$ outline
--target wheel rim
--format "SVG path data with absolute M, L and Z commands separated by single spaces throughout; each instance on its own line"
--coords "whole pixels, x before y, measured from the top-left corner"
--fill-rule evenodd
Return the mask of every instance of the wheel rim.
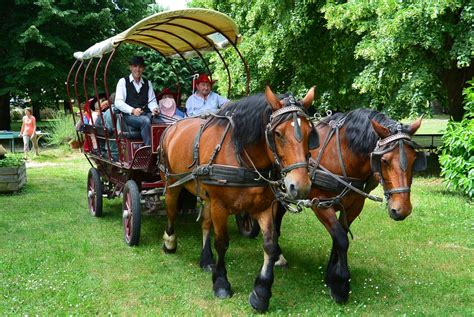
M 123 222 L 124 224 L 125 238 L 128 243 L 130 241 L 133 229 L 132 226 L 132 220 L 133 216 L 132 207 L 132 198 L 130 194 L 130 192 L 128 192 L 126 196 L 125 207 L 123 211 Z
M 88 195 L 89 209 L 92 214 L 95 214 L 96 210 L 96 192 L 94 182 L 92 178 L 90 178 L 89 181 L 88 191 Z

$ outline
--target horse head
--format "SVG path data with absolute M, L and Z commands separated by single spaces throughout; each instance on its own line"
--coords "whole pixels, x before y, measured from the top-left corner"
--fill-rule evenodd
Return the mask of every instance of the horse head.
M 404 220 L 412 211 L 412 207 L 410 199 L 410 189 L 412 181 L 413 172 L 420 171 L 426 168 L 426 158 L 423 152 L 416 152 L 417 145 L 411 140 L 411 136 L 417 131 L 421 124 L 422 119 L 420 118 L 407 127 L 398 124 L 395 131 L 384 126 L 372 119 L 371 122 L 373 128 L 380 138 L 375 149 L 371 154 L 371 167 L 374 174 L 383 187 L 388 204 L 388 211 L 391 218 L 395 220 Z
M 298 199 L 305 198 L 311 189 L 311 182 L 308 174 L 307 161 L 309 154 L 309 147 L 318 143 L 318 135 L 308 115 L 304 111 L 313 103 L 315 87 L 310 88 L 303 100 L 296 101 L 292 95 L 281 100 L 274 94 L 268 85 L 265 91 L 265 96 L 272 109 L 272 113 L 265 132 L 267 148 L 267 152 L 272 161 L 278 165 L 284 178 L 284 187 L 289 198 L 294 199 Z

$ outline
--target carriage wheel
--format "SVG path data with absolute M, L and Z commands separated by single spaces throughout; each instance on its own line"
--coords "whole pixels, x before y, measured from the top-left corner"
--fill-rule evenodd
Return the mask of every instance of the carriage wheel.
M 236 221 L 239 231 L 244 237 L 253 238 L 257 237 L 260 231 L 260 228 L 258 223 L 257 220 L 253 219 L 247 212 L 243 212 L 241 213 L 236 215 Z
M 87 188 L 88 206 L 90 212 L 93 216 L 98 217 L 102 217 L 103 203 L 103 185 L 99 173 L 96 168 L 90 168 L 88 174 Z
M 123 202 L 122 209 L 124 232 L 124 237 L 125 241 L 129 246 L 133 246 L 138 244 L 140 235 L 141 219 L 140 202 L 140 192 L 138 187 L 135 181 L 130 180 L 125 183 L 123 194 Z

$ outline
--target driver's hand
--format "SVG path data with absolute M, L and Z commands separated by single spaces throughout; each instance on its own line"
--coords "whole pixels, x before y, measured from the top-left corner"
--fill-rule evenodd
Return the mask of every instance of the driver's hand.
M 139 108 L 135 108 L 132 110 L 132 114 L 135 116 L 140 116 L 142 114 L 142 110 Z
M 159 115 L 159 111 L 158 108 L 154 108 L 152 111 L 152 114 L 155 116 Z

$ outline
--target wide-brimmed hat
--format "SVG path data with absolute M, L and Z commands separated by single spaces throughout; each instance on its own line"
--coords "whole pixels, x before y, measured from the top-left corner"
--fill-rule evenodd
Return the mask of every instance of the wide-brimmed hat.
M 157 94 L 156 95 L 157 100 L 159 100 L 163 98 L 163 96 L 168 95 L 172 95 L 175 100 L 178 100 L 178 93 L 171 89 L 167 87 L 162 90 L 162 91 Z
M 159 101 L 160 113 L 164 115 L 169 117 L 173 117 L 175 115 L 176 109 L 176 103 L 174 99 L 172 98 L 165 98 L 160 100 Z
M 194 80 L 195 90 L 199 83 L 206 82 L 210 84 L 212 86 L 216 81 L 213 80 L 213 81 L 210 80 L 208 75 L 203 73 L 204 74 L 200 74 L 197 79 Z
M 129 61 L 129 65 L 138 65 L 145 66 L 144 58 L 141 56 L 133 56 Z

